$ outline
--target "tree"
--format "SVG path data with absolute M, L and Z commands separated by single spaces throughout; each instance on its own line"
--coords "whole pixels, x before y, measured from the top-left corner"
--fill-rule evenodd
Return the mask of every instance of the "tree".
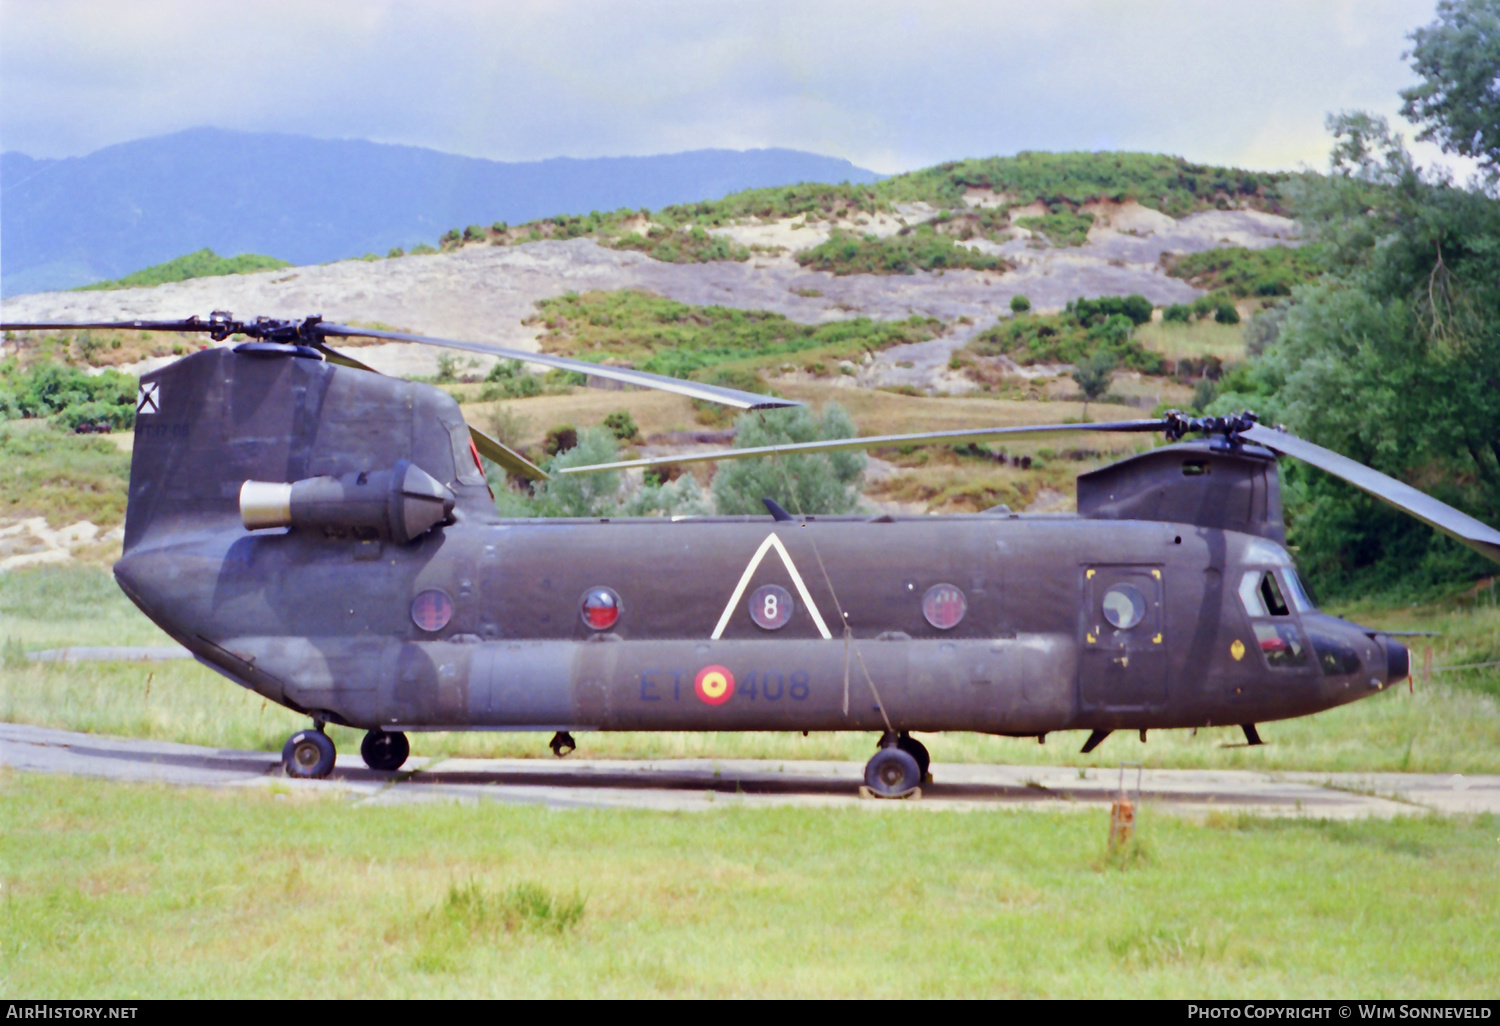
M 816 454 L 794 454 L 736 460 L 721 465 L 711 486 L 718 511 L 723 514 L 764 514 L 763 498 L 770 497 L 792 513 L 835 514 L 854 511 L 860 497 L 857 485 L 867 461 L 863 452 L 855 450 Z M 805 406 L 742 414 L 737 420 L 736 447 L 745 448 L 856 436 L 855 426 L 844 408 L 830 403 L 818 419 Z
M 1113 381 L 1113 374 L 1117 365 L 1115 357 L 1106 350 L 1096 350 L 1078 364 L 1071 375 L 1080 388 L 1084 399 L 1084 421 L 1088 420 L 1088 403 L 1101 397 L 1107 393 Z
M 1489 523 L 1500 513 L 1500 246 L 1500 201 L 1483 193 L 1424 176 L 1383 120 L 1363 112 L 1329 118 L 1335 141 L 1330 177 L 1305 181 L 1296 201 L 1306 236 L 1325 247 L 1330 271 L 1317 283 L 1296 288 L 1282 319 L 1248 367 L 1227 376 L 1208 411 L 1217 415 L 1248 407 L 1316 442 L 1413 484 Z M 1391 589 L 1419 592 L 1491 571 L 1494 565 L 1334 479 L 1288 462 L 1285 504 L 1289 533 L 1315 586 L 1330 596 Z
M 1422 82 L 1402 92 L 1402 115 L 1423 128 L 1418 139 L 1437 141 L 1444 150 L 1479 160 L 1493 183 L 1500 175 L 1500 0 L 1438 0 L 1436 22 L 1411 34 L 1413 47 L 1408 56 Z

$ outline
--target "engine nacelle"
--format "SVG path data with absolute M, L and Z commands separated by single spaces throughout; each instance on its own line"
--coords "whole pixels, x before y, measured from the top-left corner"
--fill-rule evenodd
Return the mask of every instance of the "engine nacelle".
M 392 470 L 317 477 L 286 483 L 244 481 L 239 496 L 241 518 L 247 530 L 274 528 L 315 528 L 340 536 L 389 539 L 406 544 L 450 518 L 456 501 L 452 491 L 410 461 L 400 460 Z

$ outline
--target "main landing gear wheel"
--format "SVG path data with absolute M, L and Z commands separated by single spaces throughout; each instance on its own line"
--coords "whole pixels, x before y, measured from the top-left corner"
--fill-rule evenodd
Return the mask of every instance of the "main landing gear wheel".
M 369 768 L 379 771 L 393 771 L 399 769 L 406 761 L 410 753 L 410 746 L 407 738 L 403 732 L 386 732 L 377 728 L 366 733 L 361 745 L 361 755 Z
M 293 734 L 284 747 L 282 755 L 283 768 L 287 776 L 305 779 L 319 779 L 327 777 L 334 767 L 336 755 L 335 745 L 320 729 L 306 729 Z
M 892 746 L 879 749 L 866 765 L 864 775 L 866 787 L 875 796 L 883 798 L 901 798 L 913 792 L 922 782 L 922 773 L 916 760 L 910 753 L 899 747 Z
M 912 756 L 917 763 L 920 771 L 920 779 L 923 783 L 932 782 L 929 771 L 930 765 L 930 756 L 927 749 L 922 743 L 903 731 L 896 742 L 896 747 Z
M 549 744 L 554 755 L 559 758 L 564 757 L 576 750 L 576 743 L 570 733 L 565 731 L 560 731 L 555 733 Z

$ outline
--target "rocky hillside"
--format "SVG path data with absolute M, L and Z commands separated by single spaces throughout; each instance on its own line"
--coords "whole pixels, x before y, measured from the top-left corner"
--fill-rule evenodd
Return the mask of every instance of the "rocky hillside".
M 1073 245 L 1048 237 L 1049 206 L 1036 199 L 1023 204 L 996 190 L 965 186 L 956 205 L 943 208 L 925 200 L 877 202 L 835 218 L 807 211 L 788 216 L 713 216 L 719 225 L 684 227 L 641 218 L 625 236 L 602 231 L 571 238 L 460 238 L 438 253 L 290 268 L 108 292 L 31 294 L 4 301 L 5 320 L 75 320 L 180 317 L 224 308 L 242 316 L 300 317 L 315 312 L 330 320 L 381 324 L 401 329 L 532 349 L 545 329 L 534 320 L 537 302 L 569 292 L 643 290 L 684 303 L 770 311 L 807 324 L 863 316 L 883 320 L 934 316 L 951 326 L 939 340 L 886 352 L 860 371 L 858 384 L 961 391 L 967 388 L 948 368 L 950 355 L 975 333 L 1010 315 L 1011 299 L 1024 295 L 1038 311 L 1056 310 L 1074 298 L 1139 293 L 1158 305 L 1190 302 L 1202 292 L 1166 271 L 1183 256 L 1231 246 L 1253 250 L 1296 243 L 1296 226 L 1288 217 L 1247 204 L 1223 210 L 1211 205 L 1177 218 L 1134 199 L 1087 199 L 1062 210 L 1087 226 Z M 996 258 L 992 270 L 946 267 L 900 273 L 847 273 L 840 267 L 803 266 L 807 254 L 842 238 L 869 249 L 924 229 L 940 233 L 956 247 Z M 653 230 L 690 236 L 694 230 L 748 252 L 744 259 L 668 262 L 618 242 L 631 235 L 647 239 Z M 417 347 L 398 345 L 366 348 L 361 357 L 392 373 L 433 373 L 437 354 Z M 966 237 L 945 228 L 982 219 L 986 230 Z

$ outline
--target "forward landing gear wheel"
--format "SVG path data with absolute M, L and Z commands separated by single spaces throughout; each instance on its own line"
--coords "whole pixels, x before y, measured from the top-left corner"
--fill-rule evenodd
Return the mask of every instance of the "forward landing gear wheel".
M 929 770 L 930 766 L 930 756 L 928 751 L 922 743 L 903 732 L 898 739 L 896 747 L 912 756 L 916 761 L 920 771 L 920 778 L 922 782 L 930 782 Z
M 286 776 L 306 779 L 320 779 L 328 776 L 335 764 L 336 750 L 332 741 L 321 730 L 309 729 L 294 733 L 284 747 L 282 759 Z
M 865 767 L 864 778 L 866 786 L 872 794 L 882 798 L 899 798 L 908 795 L 918 787 L 922 780 L 922 774 L 915 758 L 908 752 L 898 747 L 887 747 L 879 749 Z
M 361 755 L 369 768 L 380 771 L 393 771 L 399 769 L 406 761 L 410 753 L 409 741 L 403 732 L 387 732 L 377 729 L 367 732 L 361 744 Z
M 562 758 L 576 750 L 576 744 L 571 734 L 565 731 L 555 733 L 548 745 L 556 757 Z

